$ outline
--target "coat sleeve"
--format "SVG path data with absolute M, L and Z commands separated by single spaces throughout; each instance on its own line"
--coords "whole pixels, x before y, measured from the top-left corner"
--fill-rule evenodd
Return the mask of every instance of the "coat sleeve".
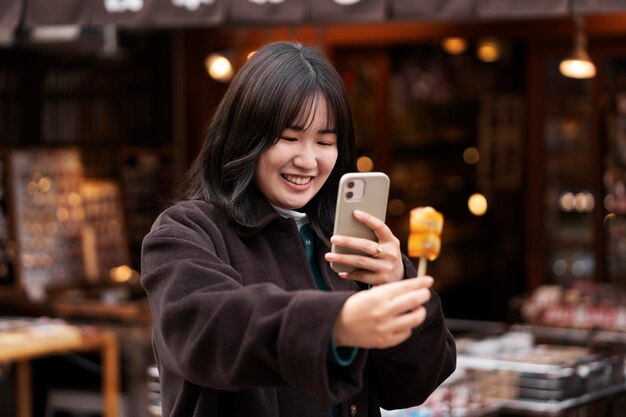
M 292 386 L 330 402 L 338 402 L 354 394 L 362 383 L 361 378 L 343 373 L 336 378 L 329 374 L 327 363 L 327 348 L 334 323 L 340 309 L 350 292 L 324 292 L 312 290 L 286 291 L 269 282 L 246 286 L 242 285 L 242 277 L 230 264 L 226 244 L 219 229 L 199 208 L 174 206 L 159 217 L 144 240 L 142 250 L 142 283 L 148 296 L 153 316 L 153 343 L 161 366 L 182 379 L 207 388 L 219 390 L 238 390 L 262 386 Z M 364 367 L 365 357 L 361 357 L 359 367 Z M 270 273 L 259 267 L 259 273 Z
M 423 403 L 428 397 L 456 368 L 456 344 L 445 323 L 440 299 L 436 293 L 432 291 L 432 297 L 426 305 L 427 314 L 424 323 L 414 330 L 410 338 L 398 346 L 382 350 L 371 350 L 370 357 L 373 375 L 373 383 L 378 395 L 381 407 L 388 409 L 408 408 Z M 410 261 L 405 257 L 405 271 L 407 277 L 414 277 L 416 273 Z

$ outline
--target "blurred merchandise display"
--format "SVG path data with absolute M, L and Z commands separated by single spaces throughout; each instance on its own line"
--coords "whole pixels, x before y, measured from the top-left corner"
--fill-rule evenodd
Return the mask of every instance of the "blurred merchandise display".
M 28 297 L 35 300 L 45 299 L 46 288 L 52 285 L 66 285 L 78 282 L 85 277 L 82 248 L 81 229 L 84 219 L 84 214 L 80 193 L 80 185 L 83 178 L 83 168 L 78 150 L 74 149 L 65 149 L 51 150 L 38 149 L 34 150 L 16 150 L 10 153 L 10 175 L 13 200 L 11 210 L 14 220 L 16 234 L 17 250 L 21 274 L 21 283 Z
M 626 391 L 624 364 L 626 357 L 626 346 L 612 347 L 587 347 L 581 339 L 578 345 L 565 345 L 555 341 L 537 343 L 530 329 L 524 330 L 512 330 L 498 337 L 474 338 L 457 338 L 458 355 L 457 366 L 461 369 L 472 370 L 490 370 L 502 376 L 498 383 L 498 387 L 488 391 L 497 395 L 496 400 L 500 408 L 506 410 L 545 413 L 557 413 L 561 411 L 586 404 L 603 397 Z
M 110 180 L 102 180 L 86 179 L 81 183 L 80 190 L 85 217 L 85 221 L 82 230 L 82 239 L 86 278 L 91 281 L 96 281 L 112 273 L 118 267 L 122 265 L 128 265 L 130 261 L 124 223 L 124 215 L 120 190 L 117 183 Z M 120 280 L 113 276 L 113 280 Z
M 626 344 L 587 346 L 587 338 L 570 339 L 568 343 L 558 337 L 559 333 L 547 331 L 541 338 L 537 335 L 533 326 L 517 325 L 496 334 L 482 334 L 474 329 L 471 333 L 455 335 L 457 346 L 457 370 L 422 405 L 401 410 L 381 410 L 383 417 L 480 417 L 508 415 L 557 416 L 567 410 L 573 412 L 584 410 L 589 404 L 626 391 L 625 368 Z
M 530 295 L 522 300 L 520 304 L 520 313 L 525 322 L 538 325 L 552 326 L 577 329 L 606 330 L 620 332 L 626 332 L 626 290 L 610 284 L 603 284 L 578 281 L 567 287 L 551 285 L 545 285 L 538 288 Z
M 498 404 L 496 399 L 500 395 L 492 390 L 499 390 L 502 383 L 503 375 L 492 372 L 457 369 L 422 405 L 406 409 L 394 410 L 381 410 L 382 417 L 482 417 L 497 415 Z
M 156 185 L 157 181 L 164 185 L 162 165 L 151 166 L 150 181 L 145 181 L 147 193 L 130 192 L 124 200 L 118 183 L 113 180 L 93 179 L 85 178 L 81 154 L 77 148 L 61 148 L 55 149 L 33 148 L 7 152 L 11 173 L 10 190 L 11 200 L 3 200 L 8 214 L 12 216 L 16 239 L 15 251 L 19 262 L 19 281 L 28 298 L 40 302 L 54 292 L 57 313 L 66 316 L 78 309 L 82 313 L 90 309 L 97 315 L 111 314 L 101 303 L 118 306 L 116 316 L 133 317 L 140 321 L 146 321 L 144 304 L 133 303 L 124 309 L 121 302 L 137 298 L 138 274 L 131 266 L 126 223 L 126 214 L 148 226 L 154 218 Z M 9 260 L 9 235 L 4 224 L 0 237 L 3 259 Z M 88 298 L 99 303 L 85 306 L 82 298 Z M 123 207 L 125 201 L 132 208 L 126 213 Z M 85 284 L 95 286 L 90 290 L 84 289 Z M 139 206 L 133 205 L 139 200 L 144 200 Z M 141 176 L 134 181 L 143 181 Z M 8 261 L 3 264 L 9 268 Z

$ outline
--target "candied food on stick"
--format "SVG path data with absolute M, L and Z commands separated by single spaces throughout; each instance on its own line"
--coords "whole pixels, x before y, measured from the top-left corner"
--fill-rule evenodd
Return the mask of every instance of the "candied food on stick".
M 409 256 L 414 257 L 425 257 L 430 261 L 435 260 L 439 255 L 441 247 L 441 240 L 438 234 L 432 233 L 422 233 L 418 234 L 410 234 L 408 242 L 408 248 Z
M 425 207 L 420 207 L 412 209 L 410 213 L 410 231 L 408 243 L 408 253 L 410 257 L 415 257 L 420 258 L 418 269 L 418 276 L 424 275 L 426 271 L 426 260 L 434 261 L 438 256 L 441 248 L 441 240 L 440 236 L 443 228 L 443 215 L 430 206 Z

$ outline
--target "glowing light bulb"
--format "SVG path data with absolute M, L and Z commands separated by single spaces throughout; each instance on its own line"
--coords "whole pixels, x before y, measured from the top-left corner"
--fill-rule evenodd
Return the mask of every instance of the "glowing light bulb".
M 448 53 L 454 55 L 458 55 L 463 53 L 467 48 L 467 43 L 466 39 L 459 37 L 449 37 L 442 40 L 441 43 L 442 48 Z
M 588 59 L 571 58 L 563 60 L 560 64 L 559 67 L 560 72 L 565 76 L 576 79 L 584 79 L 593 78 L 596 74 L 596 70 L 595 65 Z
M 366 156 L 362 156 L 357 159 L 357 168 L 359 172 L 370 172 L 373 168 L 374 164 L 372 159 Z
M 234 74 L 233 66 L 229 60 L 224 56 L 220 54 L 215 53 L 209 55 L 205 60 L 205 66 L 208 73 L 212 78 L 218 81 L 223 82 L 229 82 L 232 78 Z
M 484 195 L 479 193 L 475 193 L 470 196 L 468 200 L 468 207 L 471 213 L 476 216 L 481 216 L 485 214 L 487 210 L 488 206 L 487 200 Z
M 559 69 L 562 74 L 567 77 L 577 79 L 586 79 L 594 77 L 596 74 L 596 68 L 591 60 L 587 50 L 587 38 L 582 28 L 582 18 L 578 16 L 575 21 L 576 27 L 576 31 L 574 36 L 573 49 L 570 55 L 560 62 Z
M 500 58 L 501 52 L 501 44 L 497 39 L 493 38 L 488 38 L 481 41 L 478 46 L 477 51 L 477 55 L 480 60 L 486 62 L 492 62 L 496 61 Z

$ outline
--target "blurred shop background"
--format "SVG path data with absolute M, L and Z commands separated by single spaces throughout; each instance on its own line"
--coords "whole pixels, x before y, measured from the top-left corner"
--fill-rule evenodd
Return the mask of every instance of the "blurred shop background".
M 267 0 L 2 0 L 0 7 L 0 415 L 13 416 L 159 416 L 158 374 L 150 346 L 151 312 L 139 283 L 141 242 L 158 213 L 169 204 L 184 173 L 199 149 L 205 129 L 232 76 L 255 48 L 274 40 L 296 40 L 319 47 L 331 58 L 348 88 L 355 121 L 360 171 L 385 171 L 392 179 L 387 221 L 406 249 L 411 208 L 430 205 L 445 215 L 441 255 L 427 266 L 459 344 L 459 371 L 420 408 L 383 413 L 389 416 L 517 416 L 521 415 L 626 416 L 625 347 L 626 343 L 626 2 L 619 0 Z

